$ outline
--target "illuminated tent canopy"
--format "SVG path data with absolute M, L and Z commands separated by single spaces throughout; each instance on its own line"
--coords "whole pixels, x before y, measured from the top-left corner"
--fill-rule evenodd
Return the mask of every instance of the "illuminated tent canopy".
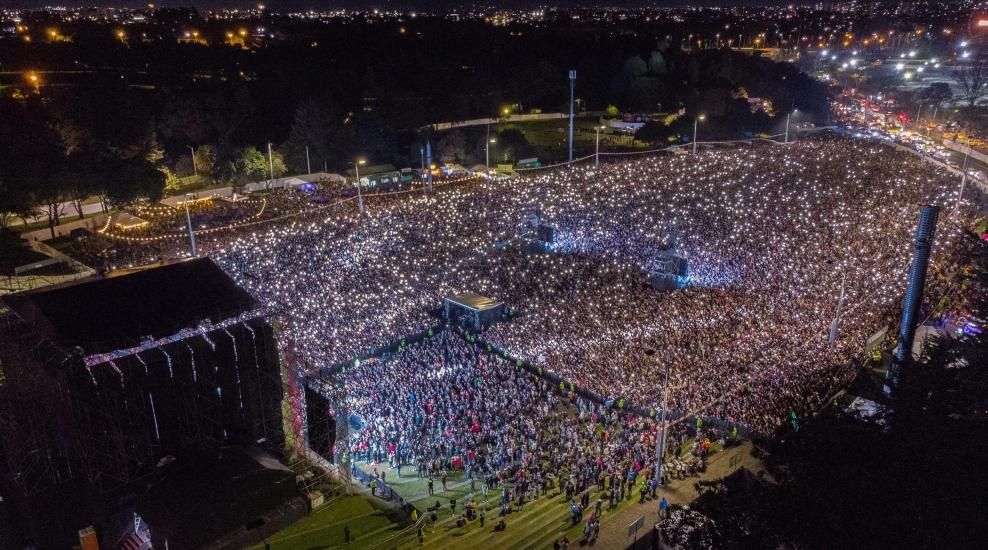
M 478 329 L 482 326 L 492 324 L 500 318 L 503 302 L 471 292 L 464 292 L 447 297 L 444 301 L 445 318 L 455 320 L 461 320 Z

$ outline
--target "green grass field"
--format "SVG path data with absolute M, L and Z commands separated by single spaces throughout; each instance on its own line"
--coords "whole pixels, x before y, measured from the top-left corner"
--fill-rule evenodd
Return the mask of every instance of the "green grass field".
M 418 539 L 411 517 L 400 511 L 394 503 L 363 493 L 340 498 L 268 539 L 272 550 L 302 549 L 307 550 L 340 548 L 463 549 L 507 548 L 529 550 L 548 548 L 565 533 L 572 545 L 578 545 L 583 535 L 583 522 L 572 526 L 565 494 L 557 488 L 548 490 L 548 495 L 525 503 L 521 511 L 515 510 L 505 518 L 506 529 L 500 533 L 493 530 L 498 519 L 500 488 L 492 489 L 485 498 L 481 491 L 482 482 L 476 480 L 473 490 L 463 471 L 452 472 L 448 478 L 447 490 L 443 491 L 438 476 L 434 480 L 434 495 L 428 495 L 427 478 L 418 478 L 414 468 L 404 467 L 401 478 L 385 464 L 372 465 L 360 464 L 359 468 L 368 473 L 384 473 L 388 483 L 396 493 L 416 507 L 425 518 L 422 544 Z M 606 495 L 593 487 L 590 491 L 590 506 L 599 498 L 603 501 L 602 525 L 606 525 L 627 510 L 632 517 L 639 514 L 630 510 L 639 499 L 637 490 L 625 494 L 625 499 L 609 511 Z M 463 527 L 456 527 L 456 518 L 464 513 L 464 505 L 472 499 L 486 514 L 485 526 L 481 527 L 479 519 L 469 522 Z M 349 525 L 351 532 L 351 545 L 344 546 L 343 525 Z M 426 510 L 437 502 L 440 506 L 435 523 Z M 678 453 L 684 456 L 692 445 L 688 439 Z M 456 512 L 450 510 L 450 499 L 456 499 Z M 711 456 L 722 450 L 716 445 L 711 447 Z M 673 484 L 693 484 L 692 479 Z M 263 545 L 254 549 L 263 550 Z
M 491 128 L 492 132 L 513 129 L 521 131 L 532 146 L 545 155 L 557 160 L 565 155 L 568 142 L 568 119 L 555 119 L 541 121 L 501 123 Z M 597 117 L 584 117 L 574 119 L 574 155 L 579 157 L 594 153 L 596 134 L 594 128 L 600 125 Z M 616 133 L 609 128 L 601 131 L 601 151 L 630 151 L 647 147 L 647 143 L 634 141 L 631 136 Z
M 342 496 L 266 540 L 272 550 L 311 550 L 337 548 L 364 548 L 381 541 L 396 533 L 409 524 L 410 520 L 402 513 L 394 510 L 386 502 L 361 494 L 350 496 Z M 351 533 L 351 545 L 344 545 L 344 525 L 349 525 Z M 262 545 L 254 547 L 255 550 L 264 550 Z
M 396 472 L 386 467 L 378 466 L 378 472 L 383 471 L 396 492 L 406 498 L 419 510 L 424 511 L 438 501 L 441 507 L 435 524 L 426 523 L 422 547 L 431 549 L 496 548 L 540 549 L 552 546 L 553 541 L 565 533 L 572 544 L 583 536 L 583 522 L 572 527 L 568 512 L 568 503 L 558 487 L 550 490 L 547 497 L 540 496 L 537 500 L 525 503 L 521 511 L 514 511 L 505 518 L 507 528 L 502 532 L 493 531 L 498 518 L 500 489 L 491 490 L 485 498 L 481 493 L 481 482 L 477 481 L 473 493 L 462 472 L 456 472 L 448 479 L 448 490 L 443 493 L 438 477 L 434 482 L 435 496 L 427 496 L 427 479 L 415 477 L 414 470 L 402 469 L 406 477 L 397 480 Z M 486 513 L 485 527 L 481 527 L 478 519 L 470 522 L 463 527 L 456 527 L 456 517 L 463 514 L 463 505 L 472 498 Z M 604 501 L 603 523 L 638 500 L 637 492 L 625 495 L 626 499 L 611 510 L 607 510 L 607 500 L 594 487 L 591 491 L 591 507 L 598 497 Z M 415 531 L 399 537 L 386 547 L 415 548 L 420 547 Z M 456 513 L 451 512 L 449 504 L 451 499 L 457 500 Z M 363 466 L 364 471 L 371 471 L 369 467 Z

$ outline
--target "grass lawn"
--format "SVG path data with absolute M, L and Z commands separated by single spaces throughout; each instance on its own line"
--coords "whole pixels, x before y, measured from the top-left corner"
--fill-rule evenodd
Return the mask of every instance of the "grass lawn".
M 428 518 L 427 509 L 439 502 L 436 524 L 427 521 L 424 530 L 424 542 L 420 545 L 414 529 L 388 541 L 411 524 L 411 519 L 385 501 L 362 494 L 342 497 L 268 539 L 271 548 L 277 550 L 301 549 L 308 550 L 343 547 L 343 527 L 349 525 L 353 542 L 346 548 L 363 548 L 384 542 L 386 548 L 472 549 L 491 548 L 544 549 L 565 533 L 575 547 L 583 535 L 583 522 L 573 526 L 569 518 L 568 503 L 558 487 L 549 491 L 548 495 L 525 503 L 521 511 L 516 510 L 505 518 L 507 529 L 501 533 L 493 531 L 499 514 L 500 488 L 490 490 L 486 498 L 481 493 L 482 482 L 477 479 L 473 492 L 463 471 L 450 472 L 447 482 L 447 490 L 443 492 L 439 477 L 434 478 L 434 495 L 428 495 L 427 478 L 418 478 L 413 467 L 403 467 L 403 478 L 385 464 L 376 464 L 376 471 L 385 474 L 389 485 Z M 591 508 L 598 497 L 605 503 L 601 519 L 604 525 L 638 501 L 637 487 L 611 510 L 607 509 L 606 495 L 593 487 L 590 492 Z M 486 514 L 486 522 L 483 528 L 476 519 L 463 527 L 457 527 L 454 520 L 463 513 L 464 505 L 472 498 Z M 375 466 L 360 464 L 362 470 L 373 474 Z M 456 499 L 456 512 L 450 510 L 450 499 Z M 683 447 L 689 451 L 688 441 Z M 253 550 L 263 550 L 262 545 Z
M 344 547 L 344 526 L 348 524 L 351 534 L 351 544 L 345 548 L 364 548 L 399 531 L 411 522 L 403 513 L 390 509 L 386 503 L 362 494 L 356 494 L 352 496 L 343 496 L 267 539 L 272 550 L 311 550 Z M 263 546 L 252 547 L 255 550 L 263 550 Z
M 497 125 L 497 132 L 512 128 L 521 131 L 532 146 L 539 150 L 558 158 L 565 154 L 568 144 L 568 119 L 555 119 L 540 121 L 503 123 Z M 574 156 L 585 156 L 594 152 L 596 136 L 595 128 L 601 124 L 595 116 L 574 119 Z M 646 148 L 647 144 L 635 141 L 629 136 L 617 133 L 608 128 L 600 132 L 602 151 L 615 150 L 627 151 L 637 149 Z
M 436 525 L 426 524 L 424 545 L 420 546 L 415 532 L 405 534 L 395 542 L 398 548 L 461 549 L 501 548 L 540 549 L 551 546 L 553 542 L 565 532 L 572 544 L 583 535 L 583 522 L 572 527 L 564 494 L 556 488 L 549 491 L 549 496 L 525 503 L 521 511 L 514 511 L 505 518 L 507 529 L 496 533 L 493 528 L 498 519 L 501 488 L 492 489 L 485 500 L 481 492 L 482 481 L 477 480 L 473 494 L 462 470 L 450 474 L 447 491 L 442 491 L 439 477 L 434 479 L 435 496 L 427 495 L 427 478 L 415 478 L 415 469 L 403 469 L 404 477 L 399 480 L 394 470 L 378 464 L 377 470 L 386 472 L 388 482 L 398 494 L 409 499 L 419 510 L 424 511 L 438 501 L 441 507 L 437 514 Z M 478 519 L 461 528 L 456 526 L 455 520 L 464 510 L 463 506 L 472 496 L 480 509 L 486 510 L 486 525 L 480 528 Z M 603 523 L 637 501 L 637 493 L 625 495 L 626 499 L 608 511 L 607 501 L 595 486 L 591 491 L 591 507 L 598 497 L 604 501 Z M 455 514 L 449 509 L 450 498 L 457 501 Z M 370 472 L 372 468 L 361 464 L 361 469 Z

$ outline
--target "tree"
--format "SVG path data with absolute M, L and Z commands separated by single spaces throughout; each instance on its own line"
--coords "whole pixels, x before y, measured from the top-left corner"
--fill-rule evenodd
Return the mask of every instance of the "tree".
M 97 182 L 104 175 L 99 172 L 102 161 L 96 154 L 90 151 L 77 151 L 66 156 L 57 177 L 63 180 L 66 193 L 73 205 L 80 220 L 84 218 L 82 202 L 89 197 L 98 192 Z
M 394 131 L 380 115 L 374 112 L 361 112 L 353 116 L 352 129 L 353 134 L 351 156 L 362 156 L 372 159 L 378 159 L 383 162 L 394 160 L 396 153 L 396 136 Z
M 988 57 L 980 57 L 967 65 L 963 65 L 954 70 L 952 74 L 953 78 L 961 90 L 961 98 L 969 103 L 969 107 L 974 107 L 978 101 L 985 93 L 984 87 L 988 80 Z
M 166 177 L 160 170 L 142 157 L 134 157 L 129 159 L 103 162 L 103 166 L 112 167 L 113 172 L 100 181 L 105 182 L 103 189 L 107 202 L 116 207 L 122 207 L 130 205 L 140 199 L 146 199 L 152 202 L 160 201 L 163 196 L 166 182 Z
M 944 82 L 936 82 L 923 89 L 920 95 L 924 104 L 939 106 L 953 98 L 953 94 L 949 85 Z
M 461 162 L 466 156 L 466 139 L 464 134 L 459 130 L 452 130 L 439 141 L 438 148 L 439 152 L 438 159 L 444 163 Z
M 12 181 L 8 183 L 0 176 L 0 229 L 8 227 L 11 220 L 16 217 L 27 218 L 34 207 L 31 196 L 28 190 Z
M 324 164 L 335 165 L 341 161 L 337 145 L 340 140 L 341 126 L 336 110 L 322 102 L 312 99 L 301 102 L 296 110 L 286 148 L 288 163 L 298 172 L 306 171 L 311 163 L 318 168 Z M 306 162 L 306 147 L 308 147 L 309 163 Z
M 635 134 L 635 138 L 646 142 L 653 143 L 666 138 L 670 132 L 667 126 L 660 122 L 656 121 L 647 121 Z
M 497 159 L 505 161 L 511 159 L 515 160 L 533 157 L 536 154 L 534 149 L 531 145 L 522 131 L 512 128 L 500 132 L 497 137 L 496 149 L 497 151 Z M 492 158 L 492 162 L 496 159 Z
M 620 113 L 618 107 L 612 104 L 609 104 L 606 109 L 605 112 L 607 116 L 614 117 L 618 116 Z
M 143 157 L 149 162 L 157 166 L 165 159 L 165 152 L 158 138 L 157 132 L 153 130 L 149 130 L 146 135 L 141 146 Z
M 244 187 L 252 182 L 271 179 L 273 166 L 273 178 L 279 178 L 287 172 L 283 157 L 278 151 L 272 151 L 271 159 L 266 155 L 253 146 L 247 146 L 239 149 L 234 153 L 229 163 L 228 173 L 226 178 L 237 192 L 242 192 Z
M 217 146 L 209 144 L 201 146 L 195 150 L 195 170 L 190 170 L 190 175 L 197 173 L 202 177 L 214 179 L 219 177 L 218 170 L 219 154 Z

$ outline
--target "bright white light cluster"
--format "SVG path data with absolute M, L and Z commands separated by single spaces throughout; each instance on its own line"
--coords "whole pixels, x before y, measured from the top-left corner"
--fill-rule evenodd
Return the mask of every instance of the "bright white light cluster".
M 213 243 L 216 259 L 262 303 L 289 313 L 287 334 L 315 368 L 337 364 L 434 324 L 444 295 L 467 290 L 496 297 L 521 313 L 512 322 L 496 325 L 485 337 L 519 356 L 603 396 L 623 397 L 640 406 L 660 408 L 665 368 L 670 371 L 672 407 L 681 411 L 700 411 L 767 429 L 790 409 L 811 410 L 829 390 L 852 375 L 851 361 L 869 334 L 894 322 L 894 311 L 904 291 L 919 203 L 953 206 L 955 183 L 949 174 L 908 155 L 874 144 L 838 139 L 822 139 L 781 146 L 750 147 L 684 156 L 651 157 L 600 166 L 556 169 L 505 182 L 473 181 L 432 192 L 387 199 L 369 199 L 362 224 L 352 203 L 312 220 L 294 222 Z M 529 256 L 492 246 L 517 234 L 523 215 L 536 211 L 559 230 L 562 253 Z M 689 286 L 676 292 L 657 292 L 648 287 L 647 276 L 672 233 L 677 236 L 676 251 L 690 262 Z M 847 286 L 836 349 L 829 352 L 826 340 L 844 273 Z M 936 272 L 955 232 L 943 223 L 933 261 Z M 654 362 L 645 361 L 644 349 L 656 349 Z

